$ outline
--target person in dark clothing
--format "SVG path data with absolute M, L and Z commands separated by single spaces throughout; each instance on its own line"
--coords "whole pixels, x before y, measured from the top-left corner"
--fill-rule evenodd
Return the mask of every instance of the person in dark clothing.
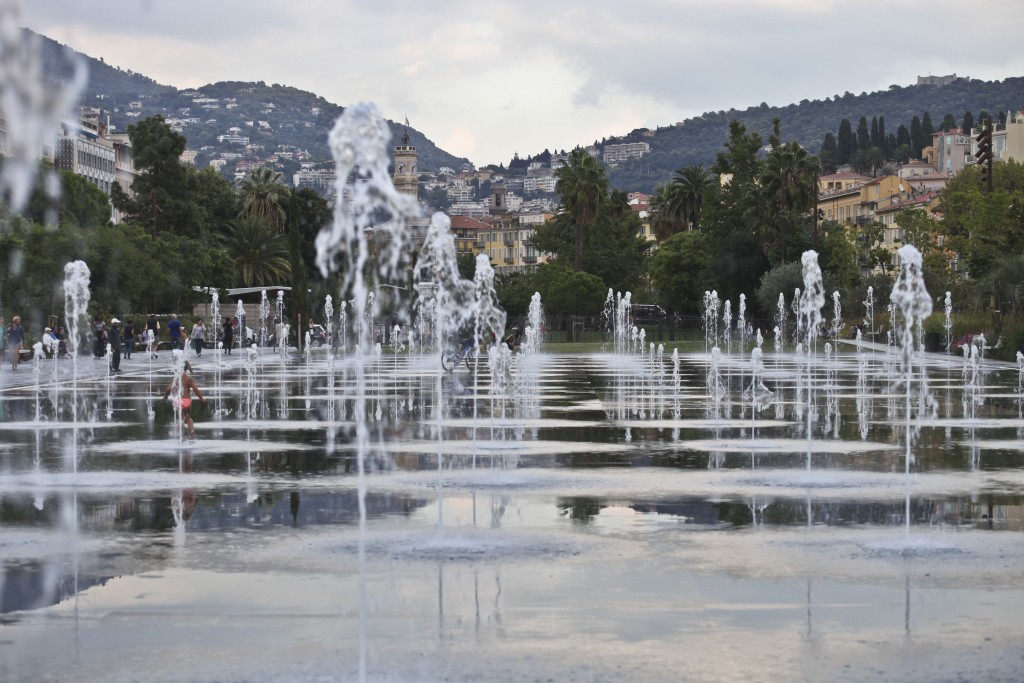
M 97 316 L 94 320 L 93 326 L 94 342 L 93 353 L 96 360 L 104 357 L 106 352 L 105 346 L 107 342 L 106 337 L 106 326 L 101 317 Z
M 171 319 L 168 324 L 168 329 L 172 350 L 178 349 L 182 349 L 181 342 L 181 324 L 176 315 L 172 314 Z
M 111 321 L 111 326 L 107 333 L 107 339 L 110 346 L 111 354 L 111 372 L 116 373 L 120 373 L 121 347 L 121 334 L 120 325 L 121 321 L 114 317 Z
M 132 318 L 127 318 L 123 332 L 124 358 L 126 360 L 130 360 L 134 346 L 136 333 L 134 323 Z
M 230 318 L 225 318 L 222 326 L 223 332 L 223 341 L 224 353 L 230 354 L 233 344 L 234 329 Z

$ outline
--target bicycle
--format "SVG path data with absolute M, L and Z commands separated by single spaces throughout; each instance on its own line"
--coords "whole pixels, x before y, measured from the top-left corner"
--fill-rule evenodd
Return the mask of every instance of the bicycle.
M 464 361 L 467 369 L 472 370 L 470 359 L 472 355 L 473 346 L 471 340 L 465 340 L 460 349 L 446 349 L 441 352 L 441 367 L 447 372 L 452 372 L 457 365 Z

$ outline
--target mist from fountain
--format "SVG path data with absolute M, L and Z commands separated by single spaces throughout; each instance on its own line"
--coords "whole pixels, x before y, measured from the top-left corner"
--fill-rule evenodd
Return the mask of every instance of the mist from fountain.
M 718 296 L 717 291 L 705 291 L 704 296 L 704 316 L 705 350 L 706 352 L 715 347 L 718 347 L 718 321 L 721 304 Z
M 22 29 L 26 25 L 20 2 L 0 2 L 0 106 L 5 122 L 5 156 L 0 178 L 0 196 L 6 198 L 14 212 L 21 212 L 28 203 L 39 168 L 39 159 L 46 157 L 45 148 L 53 144 L 54 132 L 60 130 L 61 122 L 70 117 L 88 80 L 87 61 L 69 47 L 63 47 L 63 55 L 71 76 L 57 80 L 50 78 L 44 66 L 42 36 L 26 34 Z M 57 204 L 60 192 L 59 174 L 51 168 L 42 187 L 49 204 L 45 223 L 55 225 Z
M 727 299 L 724 302 L 722 317 L 722 328 L 725 346 L 727 355 L 731 355 L 732 339 L 732 320 L 731 301 Z
M 863 304 L 865 308 L 865 316 L 864 323 L 867 327 L 870 337 L 870 341 L 875 342 L 875 331 L 874 309 L 875 301 L 873 287 L 868 285 L 865 302 L 864 300 Z
M 816 345 L 823 322 L 821 310 L 825 303 L 824 291 L 821 272 L 817 260 L 817 252 L 810 250 L 803 253 L 801 261 L 804 286 L 804 293 L 794 300 L 799 302 L 798 331 L 804 332 L 803 343 L 803 351 L 805 355 L 807 462 L 807 470 L 811 470 L 812 450 L 812 425 L 816 416 L 813 380 L 813 363 Z
M 777 308 L 775 316 L 775 353 L 781 353 L 785 342 L 786 328 L 786 319 L 787 317 L 784 294 L 780 291 L 778 299 Z
M 382 283 L 401 280 L 410 239 L 410 222 L 420 214 L 416 197 L 397 192 L 390 178 L 388 145 L 391 135 L 387 122 L 374 104 L 360 103 L 348 107 L 337 120 L 329 136 L 329 146 L 335 161 L 337 200 L 331 225 L 320 232 L 316 239 L 318 267 L 325 278 L 333 271 L 341 272 L 340 293 L 350 293 L 359 316 L 364 315 L 372 301 L 370 294 Z M 366 458 L 369 448 L 366 408 L 366 352 L 372 339 L 366 325 L 359 325 L 351 366 L 354 377 L 354 407 L 359 519 L 359 541 L 358 554 L 360 609 L 359 622 L 359 681 L 366 681 L 366 601 L 365 556 L 366 522 Z M 389 239 L 376 241 L 374 245 L 375 262 L 369 264 L 371 251 L 367 237 L 369 230 L 378 220 L 381 211 L 391 216 L 390 224 L 373 232 L 385 231 Z
M 745 345 L 747 334 L 746 307 L 746 296 L 742 292 L 739 296 L 739 302 L 737 320 L 737 329 L 739 340 L 739 352 L 742 356 L 746 352 Z
M 928 392 L 927 379 L 923 369 L 918 382 L 918 409 L 916 417 L 912 414 L 913 383 L 915 363 L 920 361 L 914 350 L 922 351 L 915 343 L 915 334 L 920 328 L 920 322 L 932 313 L 932 300 L 926 289 L 923 272 L 923 258 L 914 245 L 904 245 L 899 251 L 900 271 L 891 294 L 892 307 L 899 314 L 900 354 L 900 381 L 904 390 L 905 436 L 905 467 L 906 485 L 905 514 L 907 535 L 910 528 L 910 503 L 909 480 L 913 441 L 920 432 L 920 421 L 926 412 L 934 416 L 935 405 Z
M 771 405 L 773 398 L 773 393 L 763 382 L 764 373 L 763 354 L 761 347 L 761 341 L 760 332 L 758 332 L 758 343 L 751 352 L 750 364 L 751 370 L 751 383 L 743 390 L 743 400 L 749 403 L 751 410 L 751 441 L 756 441 L 757 415 Z
M 635 329 L 632 318 L 631 291 L 624 294 L 616 294 L 613 322 L 613 340 L 615 353 L 622 354 L 631 353 L 633 342 L 635 338 Z
M 81 338 L 79 330 L 79 321 L 85 319 L 91 295 L 89 290 L 90 272 L 84 261 L 77 260 L 66 264 L 64 270 L 65 276 L 63 288 L 65 297 L 65 321 L 69 351 L 72 357 L 72 383 L 71 388 L 72 422 L 75 427 L 72 431 L 73 437 L 70 456 L 74 472 L 77 477 L 78 443 L 78 384 L 79 376 L 78 361 L 79 353 L 78 344 Z
M 834 291 L 832 295 L 833 305 L 833 316 L 832 325 L 830 331 L 830 337 L 833 339 L 839 339 L 841 333 L 844 326 L 842 318 L 842 309 L 840 299 L 840 294 L 838 291 Z
M 944 303 L 944 310 L 945 316 L 944 323 L 944 327 L 946 335 L 946 342 L 945 346 L 947 353 L 952 353 L 952 307 L 951 292 L 947 291 L 945 294 Z
M 267 292 L 265 289 L 261 291 L 261 299 L 258 310 L 259 320 L 259 345 L 261 352 L 267 346 L 268 336 L 267 320 L 270 312 L 270 307 Z
M 867 355 L 864 348 L 860 343 L 862 339 L 862 331 L 858 328 L 856 332 L 857 349 L 856 404 L 858 416 L 858 426 L 861 439 L 866 441 L 867 437 L 872 406 L 871 394 L 867 389 Z

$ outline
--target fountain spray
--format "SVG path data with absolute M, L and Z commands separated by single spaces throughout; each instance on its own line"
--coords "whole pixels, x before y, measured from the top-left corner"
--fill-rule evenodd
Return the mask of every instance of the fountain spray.
M 67 340 L 72 359 L 72 421 L 75 426 L 73 430 L 72 457 L 75 475 L 77 476 L 78 398 L 78 344 L 80 340 L 79 323 L 86 315 L 91 295 L 89 289 L 90 271 L 84 261 L 67 262 L 64 269 L 65 275 L 64 285 L 65 303 L 65 323 L 68 335 Z
M 806 428 L 807 440 L 807 469 L 811 470 L 812 444 L 812 424 L 815 411 L 813 393 L 813 384 L 812 369 L 815 347 L 823 321 L 821 311 L 825 301 L 821 272 L 817 260 L 817 252 L 810 250 L 802 254 L 802 271 L 805 288 L 803 294 L 798 298 L 799 306 L 798 329 L 805 333 L 805 356 L 807 400 Z
M 913 441 L 920 427 L 919 422 L 916 430 L 912 428 L 912 384 L 915 355 L 915 331 L 918 323 L 932 313 L 932 301 L 925 287 L 922 256 L 915 246 L 907 244 L 901 247 L 898 253 L 900 264 L 900 272 L 892 290 L 891 299 L 893 310 L 899 314 L 900 375 L 905 393 L 905 464 L 906 486 L 905 513 L 906 530 L 909 535 L 910 519 L 909 477 Z M 928 398 L 926 377 L 922 371 L 920 383 L 921 411 L 926 407 Z
M 402 279 L 408 252 L 411 220 L 420 214 L 416 198 L 396 191 L 390 179 L 388 144 L 392 135 L 387 122 L 375 105 L 361 103 L 349 106 L 338 119 L 329 136 L 329 145 L 336 164 L 336 202 L 332 224 L 321 231 L 316 238 L 318 267 L 325 278 L 334 270 L 343 274 L 340 291 L 352 293 L 358 315 L 366 312 L 372 288 L 385 281 Z M 366 681 L 366 586 L 365 571 L 366 493 L 365 468 L 369 442 L 366 411 L 366 350 L 370 347 L 368 329 L 361 325 L 352 364 L 355 380 L 355 442 L 357 452 L 358 504 L 360 517 L 358 558 L 359 570 L 360 616 L 359 680 Z M 386 231 L 390 239 L 376 240 L 373 246 L 374 262 L 370 268 L 371 250 L 367 233 L 377 234 Z M 380 210 L 387 212 L 392 218 L 386 228 L 374 225 Z

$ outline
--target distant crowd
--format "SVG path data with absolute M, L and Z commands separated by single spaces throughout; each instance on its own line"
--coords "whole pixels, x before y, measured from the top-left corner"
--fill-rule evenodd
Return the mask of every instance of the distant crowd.
M 157 358 L 163 330 L 155 314 L 149 314 L 147 319 L 138 324 L 129 316 L 124 322 L 115 317 L 107 321 L 100 316 L 95 316 L 90 330 L 84 331 L 77 345 L 69 340 L 64 326 L 45 327 L 39 340 L 39 346 L 46 358 L 66 357 L 77 348 L 82 355 L 90 348 L 95 359 L 109 359 L 112 372 L 120 372 L 121 359 L 130 360 L 133 354 L 141 348 L 152 359 Z M 197 318 L 190 329 L 186 328 L 176 315 L 172 315 L 166 325 L 166 333 L 170 349 L 184 349 L 187 343 L 200 357 L 209 339 L 226 354 L 230 354 L 237 338 L 238 319 L 226 318 L 211 334 L 202 318 Z M 3 364 L 9 363 L 12 370 L 17 370 L 19 364 L 33 355 L 33 349 L 28 344 L 20 316 L 14 316 L 9 326 L 0 316 L 0 348 L 3 354 Z

